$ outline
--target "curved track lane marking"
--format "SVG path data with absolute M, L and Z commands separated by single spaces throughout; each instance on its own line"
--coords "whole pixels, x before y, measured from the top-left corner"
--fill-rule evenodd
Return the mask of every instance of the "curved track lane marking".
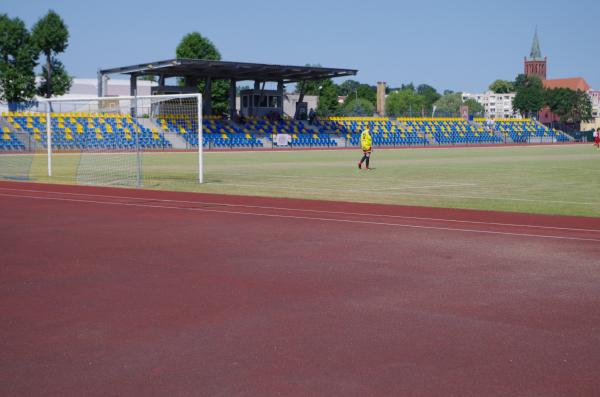
M 600 239 L 563 236 L 544 235 L 483 230 L 457 228 L 417 225 L 381 222 L 315 217 L 261 213 L 237 211 L 231 211 L 201 208 L 196 208 L 154 205 L 135 203 L 125 203 L 91 200 L 74 199 L 51 197 L 45 197 L 0 193 L 0 196 L 31 199 L 82 203 L 93 204 L 123 206 L 146 208 L 171 209 L 178 210 L 217 213 L 236 215 L 279 218 L 286 219 L 308 220 L 326 222 L 333 222 L 385 226 L 446 231 L 512 236 L 577 241 L 600 242 Z
M 475 221 L 455 219 L 424 217 L 384 214 L 354 212 L 336 211 L 268 206 L 241 204 L 225 203 L 205 201 L 197 201 L 165 199 L 146 197 L 120 196 L 100 194 L 49 191 L 43 190 L 6 188 L 0 187 L 0 190 L 5 190 L 21 192 L 39 193 L 76 196 L 81 196 L 143 201 L 145 202 L 152 201 L 170 203 L 190 204 L 245 208 L 271 210 L 324 214 L 390 218 L 423 221 L 430 221 L 479 225 L 516 227 L 550 230 L 577 231 L 586 232 L 600 232 L 600 229 L 581 228 L 520 224 L 495 222 Z

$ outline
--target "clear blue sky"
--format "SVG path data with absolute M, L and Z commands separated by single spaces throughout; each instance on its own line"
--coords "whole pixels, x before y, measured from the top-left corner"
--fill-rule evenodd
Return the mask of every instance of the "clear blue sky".
M 600 89 L 600 0 L 505 0 L 490 2 L 482 0 L 424 1 L 339 1 L 319 0 L 290 1 L 232 0 L 224 1 L 178 0 L 161 1 L 113 0 L 0 0 L 0 11 L 23 19 L 30 28 L 50 7 L 62 16 L 70 30 L 69 47 L 61 57 L 69 72 L 77 77 L 95 77 L 97 69 L 174 58 L 177 44 L 183 35 L 196 30 L 216 43 L 224 60 L 303 65 L 307 63 L 359 69 L 357 80 L 371 84 L 383 79 L 392 87 L 409 82 L 431 84 L 439 90 L 449 89 L 470 92 L 483 91 L 495 78 L 512 79 L 523 69 L 523 56 L 528 55 L 536 24 L 539 32 L 542 54 L 548 57 L 548 78 L 583 76 L 595 89 Z

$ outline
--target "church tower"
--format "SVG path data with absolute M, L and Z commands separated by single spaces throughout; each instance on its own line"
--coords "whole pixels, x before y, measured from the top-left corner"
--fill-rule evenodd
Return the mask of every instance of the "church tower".
M 524 62 L 524 71 L 525 75 L 533 75 L 538 76 L 541 80 L 546 80 L 546 70 L 547 59 L 546 57 L 542 58 L 539 42 L 537 31 L 537 28 L 536 28 L 529 58 L 525 57 Z

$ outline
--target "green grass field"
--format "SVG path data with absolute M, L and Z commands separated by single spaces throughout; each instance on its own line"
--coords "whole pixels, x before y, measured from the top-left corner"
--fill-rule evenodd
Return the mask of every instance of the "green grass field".
M 358 170 L 356 165 L 360 155 L 359 150 L 272 152 L 209 152 L 205 154 L 205 185 L 196 184 L 196 153 L 148 153 L 143 155 L 144 184 L 146 188 L 245 195 L 352 201 L 378 203 L 573 215 L 600 216 L 600 152 L 590 145 L 557 145 L 483 148 L 428 148 L 374 151 L 372 159 L 373 171 Z M 53 182 L 74 183 L 76 170 L 80 157 L 75 154 L 55 154 Z M 35 156 L 31 171 L 32 179 L 47 182 L 45 156 L 40 154 Z M 110 164 L 114 159 L 103 157 L 102 164 Z

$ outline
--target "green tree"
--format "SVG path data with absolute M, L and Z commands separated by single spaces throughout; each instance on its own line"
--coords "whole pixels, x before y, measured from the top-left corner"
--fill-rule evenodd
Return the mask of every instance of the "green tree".
M 513 109 L 519 111 L 522 115 L 530 117 L 537 114 L 543 107 L 545 103 L 545 96 L 542 81 L 536 76 L 525 76 L 519 75 L 515 81 L 516 93 L 515 97 L 513 100 Z
M 354 99 L 348 100 L 344 103 L 343 107 L 340 109 L 339 114 L 343 116 L 372 116 L 375 111 L 375 107 L 372 102 L 363 98 Z
M 414 84 L 412 82 L 408 84 L 402 84 L 400 90 L 416 91 Z
M 221 60 L 221 54 L 210 39 L 203 37 L 199 32 L 192 32 L 185 35 L 180 42 L 176 49 L 176 58 L 182 58 L 212 60 Z M 228 112 L 229 85 L 229 81 L 223 80 L 215 80 L 211 82 L 211 92 L 212 112 L 216 114 L 223 114 Z M 188 86 L 197 85 L 199 92 L 204 92 L 206 84 L 205 81 L 188 80 L 184 83 Z
M 64 74 L 58 77 L 56 87 L 52 77 L 54 72 L 53 67 L 53 61 L 54 55 L 64 52 L 68 45 L 69 32 L 61 17 L 55 12 L 51 10 L 35 24 L 32 30 L 32 39 L 40 52 L 44 54 L 46 58 L 44 90 L 42 94 L 49 99 L 53 94 L 57 95 L 61 95 L 70 89 L 71 79 L 65 78 L 66 72 L 63 65 L 61 72 Z
M 490 90 L 495 93 L 509 93 L 514 92 L 515 88 L 515 86 L 514 82 L 503 80 L 498 79 L 493 82 L 489 87 Z
M 296 84 L 296 92 L 300 94 L 299 102 L 303 101 L 305 95 L 314 95 L 319 97 L 316 111 L 319 116 L 324 117 L 335 115 L 339 109 L 338 96 L 339 86 L 334 83 L 331 79 L 325 79 L 321 80 L 305 80 L 301 81 Z M 321 67 L 321 64 L 306 64 L 305 66 Z
M 35 94 L 35 75 L 34 70 L 37 60 L 37 51 L 32 44 L 30 35 L 25 26 L 24 22 L 18 18 L 11 19 L 5 14 L 0 14 L 0 99 L 8 101 L 10 110 L 14 110 L 17 102 L 22 102 L 32 98 Z
M 420 115 L 424 105 L 424 97 L 421 95 L 410 89 L 404 89 L 392 93 L 387 96 L 385 104 L 385 112 L 387 116 L 397 116 L 416 115 Z
M 430 86 L 426 84 L 420 84 L 417 88 L 417 93 L 423 97 L 425 111 L 429 112 L 431 110 L 433 105 L 441 96 L 434 87 Z
M 464 101 L 464 105 L 468 106 L 469 110 L 469 115 L 473 115 L 475 117 L 483 117 L 485 112 L 483 105 L 471 98 L 469 98 Z
M 519 74 L 515 79 L 515 80 L 513 84 L 515 91 L 525 86 L 527 81 L 527 75 L 523 74 Z
M 589 96 L 584 92 L 580 90 L 575 91 L 567 88 L 558 88 L 554 89 L 549 89 L 545 90 L 545 102 L 553 113 L 559 117 L 561 122 L 568 123 L 579 123 L 582 121 L 590 121 L 592 118 L 592 104 Z
M 457 93 L 451 92 L 445 94 L 441 97 L 435 102 L 436 112 L 438 112 L 447 115 L 457 115 L 459 112 L 461 104 L 463 103 L 462 98 L 462 93 Z
M 352 80 L 348 80 L 337 86 L 338 91 L 338 95 L 347 97 L 346 101 L 356 100 L 356 97 L 370 101 L 374 106 L 376 102 L 376 87 L 366 84 L 362 84 L 356 81 Z
M 42 66 L 41 81 L 37 91 L 40 96 L 47 96 L 48 91 L 53 95 L 63 95 L 68 91 L 72 84 L 72 77 L 68 75 L 61 61 L 53 57 L 51 63 L 52 72 L 48 74 L 47 65 Z M 46 79 L 50 74 L 52 77 L 52 83 L 50 89 L 50 82 Z
M 204 37 L 198 32 L 192 32 L 185 35 L 180 42 L 176 49 L 176 54 L 177 58 L 203 59 L 206 60 L 221 60 L 221 55 L 219 51 L 210 39 Z
M 317 108 L 317 114 L 322 117 L 325 117 L 335 115 L 337 112 L 339 107 L 337 91 L 337 86 L 329 79 L 322 81 L 318 89 L 317 94 L 319 96 Z
M 371 86 L 367 84 L 360 84 L 357 88 L 356 93 L 359 98 L 360 99 L 364 99 L 368 101 L 375 106 L 377 99 L 376 97 L 377 89 L 375 86 Z
M 301 81 L 296 84 L 296 93 L 302 93 L 306 95 L 312 95 L 319 96 L 322 89 L 325 85 L 333 84 L 332 79 L 326 79 L 322 80 L 305 80 Z M 321 64 L 307 64 L 304 66 L 321 67 Z M 336 85 L 336 96 L 338 89 Z
M 349 79 L 345 81 L 338 85 L 338 95 L 341 96 L 348 96 L 354 93 L 358 88 L 361 84 L 358 81 Z

